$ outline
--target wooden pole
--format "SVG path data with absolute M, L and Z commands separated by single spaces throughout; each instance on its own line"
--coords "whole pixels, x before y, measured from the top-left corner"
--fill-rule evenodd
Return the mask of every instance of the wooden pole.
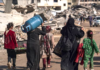
M 12 4 L 12 0 L 6 0 L 5 9 L 5 13 L 10 13 L 11 11 Z

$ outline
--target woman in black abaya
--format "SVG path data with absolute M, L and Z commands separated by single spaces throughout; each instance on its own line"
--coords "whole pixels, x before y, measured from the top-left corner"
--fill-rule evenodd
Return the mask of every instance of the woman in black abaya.
M 45 24 L 42 23 L 42 30 L 41 30 L 37 28 L 32 31 L 31 31 L 27 33 L 28 37 L 27 44 L 27 69 L 25 70 L 39 70 L 40 54 L 40 48 L 39 35 L 45 35 L 46 33 L 46 29 L 43 25 Z
M 68 23 L 67 21 L 66 27 L 65 25 L 61 31 L 61 33 L 62 35 L 68 37 L 71 41 L 75 40 L 74 41 L 73 45 L 70 51 L 62 51 L 62 55 L 61 64 L 61 70 L 78 70 L 78 63 L 75 63 L 75 59 L 77 54 L 77 48 L 79 44 L 80 43 L 76 41 L 78 40 L 84 36 L 84 32 L 82 27 L 79 31 L 77 27 L 77 26 L 74 25 L 74 19 L 73 18 L 69 18 Z

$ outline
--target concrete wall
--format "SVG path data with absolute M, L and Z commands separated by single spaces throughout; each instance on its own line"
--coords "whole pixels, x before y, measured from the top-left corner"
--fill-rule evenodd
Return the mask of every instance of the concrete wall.
M 6 3 L 6 0 L 3 0 L 4 3 Z
M 68 5 L 67 2 L 68 4 L 67 0 L 58 0 L 58 2 L 54 2 L 54 0 L 48 0 L 50 1 L 46 0 L 48 1 L 44 0 L 40 0 L 40 2 L 38 2 L 38 6 L 45 6 L 43 7 L 47 6 L 51 6 L 56 7 L 57 6 L 61 6 L 61 10 L 64 10 L 68 8 Z M 64 5 L 65 3 L 65 7 Z
M 31 4 L 31 0 L 18 0 L 18 5 L 24 5 Z
M 82 5 L 90 4 L 95 3 L 100 3 L 100 0 L 94 1 L 96 0 L 92 1 L 84 1 L 86 0 L 83 1 L 79 0 L 79 4 Z
M 16 0 L 18 1 L 18 5 L 24 5 L 31 4 L 32 0 Z M 5 4 L 6 2 L 6 0 L 2 0 L 4 1 Z

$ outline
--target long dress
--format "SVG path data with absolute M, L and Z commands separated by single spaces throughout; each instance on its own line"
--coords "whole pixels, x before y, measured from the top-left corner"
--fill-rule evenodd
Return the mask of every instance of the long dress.
M 73 36 L 74 34 L 77 39 L 75 40 L 71 51 L 65 52 L 67 51 L 62 51 L 62 56 L 61 65 L 61 69 L 64 70 L 78 70 L 78 63 L 75 63 L 75 61 L 77 54 L 77 48 L 79 44 L 79 39 L 84 36 L 84 32 L 82 30 L 78 31 L 79 30 L 75 28 L 72 32 L 73 32 Z M 63 30 L 61 32 L 63 35 Z
M 31 70 L 38 70 L 39 69 L 40 55 L 40 46 L 39 39 L 39 35 L 45 35 L 46 34 L 46 30 L 45 27 L 42 27 L 42 32 L 40 29 L 36 28 L 36 29 L 32 31 L 27 33 L 28 37 L 27 46 L 27 65 L 30 69 Z
M 52 50 L 54 46 L 54 39 L 53 34 L 49 32 L 48 34 L 47 32 L 45 36 L 41 36 L 41 39 L 40 40 L 43 53 L 42 55 L 43 61 L 43 67 L 46 68 L 46 59 L 47 61 L 47 65 L 50 65 L 50 56 L 52 56 Z
M 79 44 L 79 42 L 78 42 L 80 39 L 81 38 L 84 36 L 84 31 L 81 30 L 81 26 L 80 28 L 74 25 L 74 19 L 73 18 L 69 18 L 69 21 L 68 19 L 67 25 L 62 28 L 61 33 L 62 35 L 68 37 L 65 39 L 69 38 L 71 42 L 72 40 L 73 44 L 72 47 L 70 51 L 62 51 L 62 55 L 61 64 L 61 70 L 78 70 L 78 63 L 75 63 L 75 61 L 77 54 L 77 48 Z M 74 43 L 73 41 L 74 39 Z

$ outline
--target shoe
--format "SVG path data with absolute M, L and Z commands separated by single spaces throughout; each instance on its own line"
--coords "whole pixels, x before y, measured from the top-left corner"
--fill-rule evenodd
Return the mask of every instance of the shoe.
M 16 70 L 16 67 L 12 67 L 12 70 Z
M 11 70 L 11 63 L 9 61 L 7 65 L 9 70 L 10 68 Z
M 46 66 L 45 68 L 44 66 L 42 70 L 46 70 Z
M 30 70 L 30 68 L 28 67 L 26 68 L 24 69 L 26 70 Z

